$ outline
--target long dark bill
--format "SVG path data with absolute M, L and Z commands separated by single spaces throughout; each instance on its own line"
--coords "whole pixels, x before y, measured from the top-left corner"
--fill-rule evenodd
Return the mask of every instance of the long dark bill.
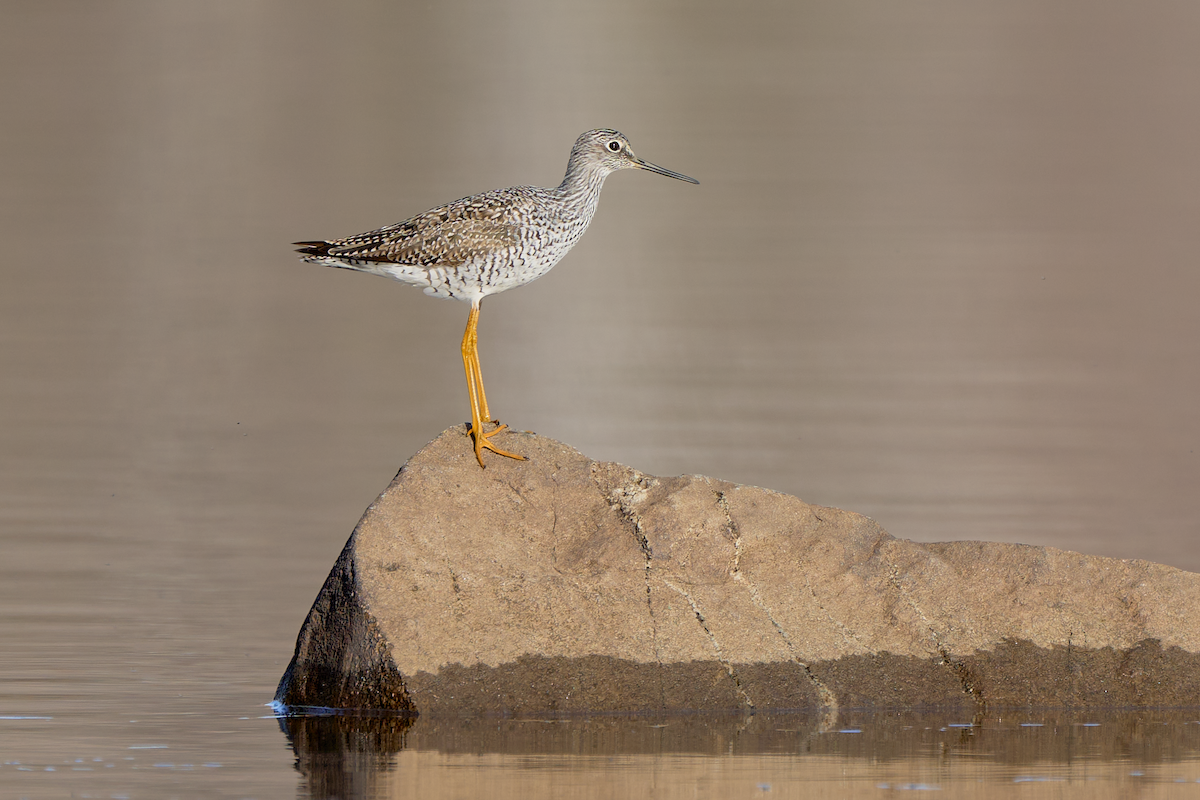
M 669 177 L 694 184 L 699 185 L 699 181 L 695 179 L 643 160 L 635 157 L 634 161 L 640 168 Z

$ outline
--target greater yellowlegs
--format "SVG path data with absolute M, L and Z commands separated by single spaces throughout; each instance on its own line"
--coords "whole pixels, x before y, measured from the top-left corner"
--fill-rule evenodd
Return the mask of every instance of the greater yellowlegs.
M 552 189 L 523 186 L 491 191 L 467 197 L 410 218 L 405 221 L 341 240 L 297 242 L 304 261 L 376 274 L 420 287 L 430 296 L 466 301 L 471 307 L 461 348 L 471 405 L 471 432 L 477 459 L 482 468 L 484 448 L 499 455 L 524 460 L 523 456 L 499 448 L 489 440 L 507 427 L 491 417 L 484 389 L 477 347 L 477 327 L 482 298 L 533 281 L 548 272 L 581 238 L 595 213 L 604 180 L 610 173 L 627 168 L 639 168 L 698 185 L 697 180 L 636 158 L 625 135 L 607 128 L 582 133 L 573 147 L 562 184 Z M 483 422 L 491 421 L 498 426 L 485 434 Z

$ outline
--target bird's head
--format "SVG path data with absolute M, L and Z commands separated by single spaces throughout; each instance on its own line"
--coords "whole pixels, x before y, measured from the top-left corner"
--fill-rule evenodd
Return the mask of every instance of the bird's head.
M 606 174 L 619 170 L 629 168 L 642 169 L 698 185 L 697 180 L 640 159 L 634 153 L 627 138 L 621 132 L 611 129 L 597 129 L 583 133 L 577 140 L 572 151 L 571 160 L 583 162 L 594 168 L 598 167 Z

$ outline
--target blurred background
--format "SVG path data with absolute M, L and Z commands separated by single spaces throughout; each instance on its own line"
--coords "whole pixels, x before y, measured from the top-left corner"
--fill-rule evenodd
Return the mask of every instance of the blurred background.
M 867 514 L 901 538 L 1016 541 L 1200 569 L 1200 312 L 1200 91 L 1200 5 L 1170 2 L 883 2 L 439 3 L 115 0 L 103 3 L 5 3 L 0 10 L 0 233 L 0 546 L 0 638 L 19 643 L 0 702 L 43 708 L 73 696 L 141 698 L 153 687 L 223 703 L 232 663 L 247 697 L 268 700 L 308 606 L 359 516 L 414 451 L 469 415 L 459 350 L 468 307 L 375 277 L 300 263 L 289 242 L 354 235 L 477 191 L 517 184 L 557 185 L 576 135 L 601 125 L 625 132 L 639 156 L 700 179 L 698 187 L 635 171 L 611 176 L 589 234 L 546 278 L 484 302 L 479 334 L 492 411 L 506 422 L 656 475 L 701 473 Z

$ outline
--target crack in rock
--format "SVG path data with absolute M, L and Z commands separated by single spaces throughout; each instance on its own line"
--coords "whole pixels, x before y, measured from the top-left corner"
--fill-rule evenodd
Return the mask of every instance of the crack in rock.
M 657 624 L 653 609 L 650 578 L 653 561 L 653 551 L 645 532 L 641 517 L 635 508 L 647 497 L 649 490 L 658 482 L 631 468 L 626 480 L 606 494 L 596 474 L 597 464 L 592 464 L 591 476 L 598 489 L 610 506 L 619 513 L 629 526 L 642 551 L 644 558 L 644 576 L 646 592 L 646 602 L 651 628 L 652 646 L 656 663 L 661 667 L 663 663 L 659 646 Z
M 835 693 L 813 673 L 808 663 L 801 659 L 793 642 L 761 596 L 756 585 L 745 576 L 740 567 L 742 547 L 742 538 L 740 530 L 733 518 L 724 492 L 716 492 L 717 504 L 725 517 L 727 530 L 733 536 L 734 556 L 730 573 L 734 581 L 745 586 L 755 606 L 761 610 L 779 635 L 790 653 L 794 662 L 798 665 L 817 693 L 821 706 L 836 715 L 839 704 Z
M 920 608 L 913 597 L 906 591 L 900 580 L 898 567 L 889 560 L 886 561 L 889 582 L 896 590 L 913 612 L 917 614 L 925 625 L 933 642 L 940 659 L 938 663 L 952 671 L 959 681 L 963 693 L 971 697 L 978 709 L 986 708 L 987 702 L 979 691 L 976 678 L 966 663 L 954 657 L 933 624 Z
M 720 662 L 733 682 L 738 693 L 742 698 L 745 705 L 753 710 L 756 706 L 744 688 L 732 664 L 725 655 L 719 643 L 706 622 L 704 615 L 698 604 L 690 594 L 664 578 L 660 578 L 662 583 L 682 596 L 690 605 L 699 623 L 707 636 L 715 651 Z
M 464 618 L 468 613 L 464 601 L 458 574 L 447 560 L 445 566 L 451 582 L 452 598 L 452 608 L 454 616 L 460 619 Z

